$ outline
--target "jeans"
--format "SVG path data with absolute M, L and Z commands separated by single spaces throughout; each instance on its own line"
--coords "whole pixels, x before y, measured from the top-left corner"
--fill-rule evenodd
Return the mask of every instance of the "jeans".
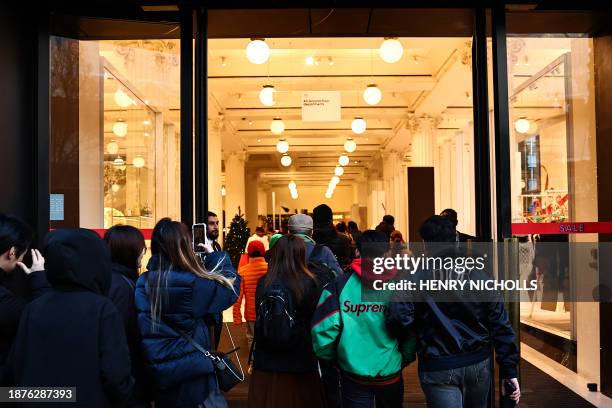
M 439 371 L 419 371 L 419 378 L 426 397 L 428 408 L 487 408 L 491 381 L 490 359 L 485 360 L 469 366 Z
M 374 407 L 374 403 L 377 408 L 401 408 L 403 400 L 404 386 L 403 380 L 401 376 L 396 382 L 386 385 L 372 385 L 370 386 L 357 383 L 343 375 L 341 380 L 342 408 L 370 408 Z
M 328 408 L 341 408 L 340 385 L 339 370 L 331 363 L 323 360 L 319 360 L 319 364 L 321 371 L 321 379 L 324 389 Z

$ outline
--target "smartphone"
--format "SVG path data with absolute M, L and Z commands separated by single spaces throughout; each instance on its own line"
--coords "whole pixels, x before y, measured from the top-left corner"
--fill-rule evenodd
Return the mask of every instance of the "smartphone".
M 206 250 L 199 244 L 203 244 L 205 245 L 209 243 L 207 237 L 206 233 L 207 229 L 207 225 L 203 223 L 192 224 L 193 249 L 195 253 L 202 253 Z

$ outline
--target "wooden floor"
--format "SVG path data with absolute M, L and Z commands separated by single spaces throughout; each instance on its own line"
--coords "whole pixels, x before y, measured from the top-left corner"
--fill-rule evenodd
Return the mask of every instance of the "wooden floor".
M 521 368 L 522 398 L 519 407 L 556 408 L 571 408 L 594 407 L 592 405 L 537 368 L 522 359 Z M 404 395 L 404 407 L 426 408 L 424 395 L 421 391 L 416 370 L 416 363 L 404 369 L 405 390 Z M 246 338 L 246 325 L 234 325 L 228 324 L 237 346 L 241 347 L 239 352 L 243 367 L 246 373 L 246 363 L 248 356 L 248 350 Z M 226 395 L 227 400 L 230 408 L 245 408 L 248 395 L 248 374 L 247 381 L 237 386 Z M 224 328 L 220 350 L 231 350 L 231 344 Z

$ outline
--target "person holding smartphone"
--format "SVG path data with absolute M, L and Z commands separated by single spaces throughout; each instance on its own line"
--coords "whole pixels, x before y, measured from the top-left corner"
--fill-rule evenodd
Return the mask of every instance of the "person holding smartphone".
M 24 258 L 31 244 L 32 238 L 32 233 L 29 227 L 22 221 L 15 217 L 0 214 L 0 274 L 2 282 L 19 268 L 25 273 L 29 281 L 31 289 L 31 297 L 38 297 L 48 286 L 44 270 L 45 260 L 37 249 L 31 249 L 32 267 L 27 267 L 24 263 Z M 6 371 L 6 360 L 17 331 L 19 320 L 28 300 L 17 295 L 0 283 L 0 385 L 5 385 Z

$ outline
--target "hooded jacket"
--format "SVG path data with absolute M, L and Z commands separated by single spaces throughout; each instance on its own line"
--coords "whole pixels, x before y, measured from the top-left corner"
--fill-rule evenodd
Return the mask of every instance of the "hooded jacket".
M 342 269 L 349 266 L 354 257 L 355 250 L 354 246 L 349 237 L 343 234 L 339 233 L 331 222 L 327 222 L 323 223 L 314 224 L 313 237 L 314 241 L 319 245 L 323 245 L 329 248 L 336 258 Z
M 197 406 L 204 401 L 211 390 L 216 386 L 214 369 L 211 359 L 207 358 L 176 330 L 180 329 L 205 349 L 211 350 L 211 341 L 205 319 L 212 315 L 216 316 L 232 305 L 237 300 L 241 279 L 236 274 L 228 255 L 224 252 L 213 252 L 206 256 L 204 265 L 207 270 L 216 272 L 234 280 L 233 288 L 229 288 L 213 280 L 199 277 L 191 272 L 174 269 L 166 259 L 154 254 L 149 261 L 146 272 L 141 275 L 137 281 L 135 299 L 146 369 L 156 386 L 155 407 Z M 161 319 L 152 318 L 150 293 L 156 285 L 160 270 L 167 270 L 161 290 Z
M 249 259 L 248 263 L 240 267 L 238 272 L 242 279 L 240 289 L 240 293 L 238 299 L 233 307 L 233 318 L 235 324 L 242 324 L 242 315 L 241 308 L 244 299 L 244 319 L 248 322 L 255 322 L 256 318 L 255 293 L 257 288 L 257 284 L 260 278 L 267 273 L 268 265 L 263 257 L 254 257 Z
M 389 305 L 389 301 L 362 301 L 362 294 L 370 285 L 365 283 L 371 274 L 363 273 L 361 257 L 352 262 L 350 270 L 339 277 L 325 288 L 321 295 L 312 321 L 311 334 L 315 353 L 320 359 L 336 362 L 341 370 L 357 381 L 369 384 L 392 382 L 398 380 L 402 368 L 414 359 L 414 339 L 406 338 L 401 342 L 385 327 L 385 314 Z M 384 281 L 394 279 L 396 270 L 388 270 L 379 277 Z
M 15 385 L 49 387 L 76 386 L 76 402 L 68 405 L 78 407 L 109 407 L 121 405 L 130 394 L 133 382 L 130 372 L 130 359 L 121 317 L 111 300 L 107 296 L 111 279 L 111 261 L 107 247 L 99 236 L 91 231 L 83 229 L 61 229 L 50 232 L 44 246 L 47 279 L 52 288 L 25 308 L 20 323 L 10 360 Z

